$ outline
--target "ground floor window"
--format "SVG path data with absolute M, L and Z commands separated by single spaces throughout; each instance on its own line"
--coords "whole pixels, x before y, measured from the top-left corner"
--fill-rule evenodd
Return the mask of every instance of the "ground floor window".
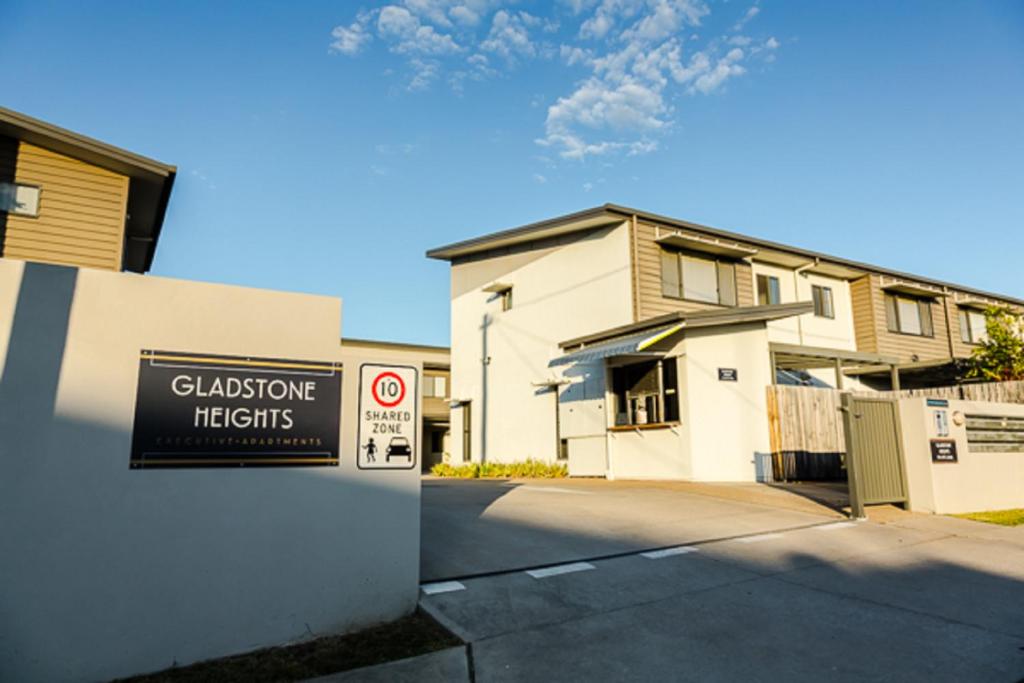
M 629 426 L 676 422 L 679 418 L 677 368 L 675 358 L 637 363 L 611 368 L 613 391 L 615 398 L 615 425 L 620 426 Z

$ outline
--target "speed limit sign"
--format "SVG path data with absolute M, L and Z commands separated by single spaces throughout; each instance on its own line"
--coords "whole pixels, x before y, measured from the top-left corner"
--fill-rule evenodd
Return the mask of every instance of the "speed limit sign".
M 419 433 L 419 422 L 417 412 L 418 369 L 410 366 L 390 366 L 367 363 L 360 367 L 358 442 L 357 466 L 361 469 L 413 469 L 418 461 Z

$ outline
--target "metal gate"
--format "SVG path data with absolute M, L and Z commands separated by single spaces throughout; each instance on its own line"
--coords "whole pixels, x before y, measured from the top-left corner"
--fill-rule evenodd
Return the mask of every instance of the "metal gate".
M 864 517 L 864 505 L 892 503 L 907 504 L 906 474 L 902 443 L 898 405 L 896 401 L 889 399 L 856 397 L 845 393 L 842 398 L 846 444 L 846 459 L 852 515 L 858 518 Z

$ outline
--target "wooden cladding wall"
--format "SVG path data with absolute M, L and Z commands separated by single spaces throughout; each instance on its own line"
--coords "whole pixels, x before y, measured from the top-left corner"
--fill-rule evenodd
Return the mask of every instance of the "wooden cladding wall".
M 886 315 L 885 292 L 882 288 L 881 276 L 868 275 L 855 282 L 852 290 L 855 328 L 859 350 L 897 357 L 904 363 L 919 361 L 930 361 L 950 358 L 949 339 L 943 300 L 932 300 L 929 305 L 934 333 L 931 337 L 889 332 Z M 861 347 L 862 342 L 870 344 L 873 339 L 873 347 Z
M 2 215 L 7 225 L 3 232 L 2 256 L 67 265 L 119 270 L 121 267 L 129 178 L 36 146 L 7 139 L 0 147 L 0 167 L 13 168 L 13 182 L 40 186 L 39 216 Z
M 641 320 L 678 311 L 691 312 L 723 308 L 713 304 L 682 300 L 663 296 L 661 281 L 661 246 L 656 242 L 657 228 L 651 224 L 638 222 L 636 226 L 634 264 L 636 271 L 635 284 L 637 291 L 635 295 L 636 319 Z M 736 261 L 737 305 L 742 306 L 753 306 L 755 302 L 754 286 L 751 265 L 742 261 Z

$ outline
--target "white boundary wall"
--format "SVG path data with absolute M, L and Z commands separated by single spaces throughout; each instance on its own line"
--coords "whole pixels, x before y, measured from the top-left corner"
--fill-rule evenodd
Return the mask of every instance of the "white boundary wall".
M 915 511 L 949 514 L 1018 508 L 1024 507 L 1024 453 L 972 452 L 967 437 L 967 428 L 958 417 L 967 415 L 1024 418 L 1024 405 L 976 401 L 948 400 L 948 407 L 929 406 L 927 398 L 906 398 L 899 401 L 901 428 L 909 491 L 909 508 Z M 938 410 L 947 413 L 950 438 L 956 442 L 957 462 L 932 462 L 930 440 L 938 438 L 935 414 Z
M 90 681 L 124 676 L 329 633 L 342 632 L 401 617 L 414 609 L 418 597 L 420 470 L 358 471 L 354 465 L 358 364 L 367 359 L 340 348 L 341 305 L 338 299 L 35 264 L 0 258 L 0 681 Z M 243 469 L 129 470 L 129 457 L 140 349 L 344 362 L 340 467 Z

